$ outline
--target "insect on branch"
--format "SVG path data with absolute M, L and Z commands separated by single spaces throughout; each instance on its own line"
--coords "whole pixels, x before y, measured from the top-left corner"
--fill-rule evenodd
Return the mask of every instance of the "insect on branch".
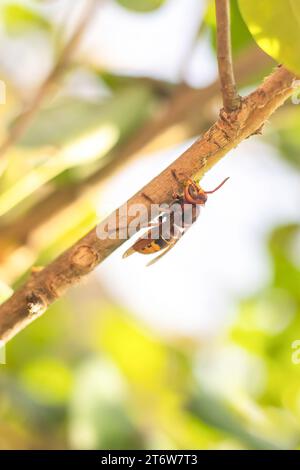
M 295 75 L 281 66 L 275 70 L 262 84 L 259 88 L 242 100 L 240 108 L 232 116 L 234 126 L 228 123 L 220 118 L 209 130 L 167 168 L 101 223 L 42 270 L 38 272 L 21 287 L 4 303 L 0 307 L 0 340 L 7 342 L 36 318 L 46 311 L 49 306 L 63 295 L 68 289 L 76 284 L 114 251 L 124 243 L 125 239 L 113 238 L 98 239 L 97 233 L 101 230 L 110 225 L 111 221 L 119 220 L 119 215 L 125 205 L 129 209 L 140 204 L 145 204 L 148 211 L 152 204 L 144 195 L 160 204 L 169 203 L 172 198 L 172 183 L 174 187 L 174 170 L 177 175 L 186 175 L 179 178 L 178 185 L 183 184 L 187 178 L 199 179 L 231 150 L 254 133 L 294 92 Z M 224 138 L 224 128 L 228 137 Z M 120 221 L 116 227 L 120 228 Z M 128 224 L 132 221 L 129 217 Z

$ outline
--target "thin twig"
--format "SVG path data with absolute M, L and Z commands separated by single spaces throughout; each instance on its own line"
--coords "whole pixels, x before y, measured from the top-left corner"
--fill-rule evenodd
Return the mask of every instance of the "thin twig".
M 10 129 L 8 135 L 4 141 L 0 146 L 0 158 L 3 158 L 11 147 L 18 142 L 25 132 L 40 108 L 43 102 L 48 95 L 56 81 L 59 79 L 67 66 L 85 31 L 87 26 L 99 4 L 99 0 L 88 0 L 88 4 L 77 27 L 61 52 L 55 65 L 38 90 L 29 104 L 23 110 L 19 115 Z
M 230 0 L 216 0 L 217 39 L 217 53 L 219 69 L 219 73 L 221 84 L 221 90 L 222 92 L 224 109 L 228 113 L 235 111 L 240 106 L 241 99 L 237 92 L 237 89 L 233 70 L 232 51 L 231 40 L 230 17 Z
M 23 328 L 45 312 L 50 304 L 61 297 L 69 288 L 77 283 L 122 244 L 125 240 L 108 238 L 98 239 L 99 230 L 104 231 L 111 223 L 119 220 L 120 214 L 125 207 L 129 213 L 131 207 L 143 204 L 149 211 L 151 207 L 150 199 L 158 204 L 171 202 L 175 190 L 179 191 L 187 177 L 200 178 L 233 148 L 253 134 L 269 119 L 270 115 L 290 97 L 294 91 L 293 87 L 295 76 L 284 68 L 280 67 L 254 92 L 241 101 L 241 105 L 237 111 L 228 115 L 221 112 L 220 117 L 216 123 L 198 140 L 171 165 L 110 216 L 85 236 L 44 269 L 33 276 L 0 307 L 0 339 L 6 342 L 14 336 Z M 174 170 L 178 178 L 178 182 L 174 182 Z M 134 217 L 128 217 L 128 224 L 133 221 Z

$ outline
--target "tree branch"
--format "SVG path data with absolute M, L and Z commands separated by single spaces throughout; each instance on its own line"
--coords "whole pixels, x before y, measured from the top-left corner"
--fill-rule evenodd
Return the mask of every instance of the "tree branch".
M 216 0 L 217 39 L 217 53 L 222 95 L 224 108 L 226 112 L 233 112 L 240 106 L 241 99 L 237 92 L 237 89 L 234 75 L 232 57 L 231 37 L 230 18 L 230 0 Z
M 25 107 L 10 129 L 8 135 L 0 146 L 0 158 L 3 158 L 11 147 L 18 142 L 25 132 L 44 101 L 55 82 L 56 82 L 64 71 L 80 41 L 85 30 L 96 9 L 99 5 L 99 0 L 88 0 L 88 4 L 80 21 L 76 29 L 64 47 L 54 67 L 46 78 L 29 104 L 25 106 Z
M 173 192 L 182 190 L 181 184 L 185 182 L 187 177 L 200 178 L 232 149 L 245 139 L 256 133 L 269 118 L 272 113 L 294 92 L 293 83 L 296 77 L 284 68 L 280 66 L 258 89 L 242 100 L 240 108 L 233 113 L 228 114 L 222 109 L 218 121 L 199 139 L 171 165 L 149 183 L 125 204 L 128 210 L 136 204 L 144 204 L 150 211 L 151 204 L 150 199 L 159 204 L 171 201 Z M 106 238 L 101 241 L 97 236 L 96 227 L 44 269 L 33 276 L 0 307 L 0 339 L 6 342 L 19 332 L 23 328 L 46 311 L 49 305 L 62 296 L 66 290 L 77 283 L 122 244 L 124 240 Z M 100 228 L 104 230 L 111 221 L 119 218 L 121 207 L 100 224 Z M 178 176 L 178 182 L 175 182 L 173 175 L 174 169 Z M 128 225 L 134 218 L 128 217 Z
M 219 90 L 219 84 L 217 80 L 204 89 L 194 89 L 185 85 L 176 90 L 168 102 L 163 105 L 164 109 L 155 115 L 132 135 L 118 148 L 114 151 L 112 156 L 106 165 L 85 179 L 63 188 L 59 188 L 38 202 L 24 215 L 9 223 L 0 221 L 0 240 L 11 237 L 22 243 L 27 239 L 29 232 L 39 226 L 52 215 L 64 209 L 75 201 L 84 191 L 92 186 L 98 186 L 100 182 L 106 180 L 127 165 L 137 154 L 146 153 L 146 148 L 153 141 L 174 125 L 183 122 L 191 121 L 190 115 L 193 117 L 193 123 L 187 130 L 187 139 L 201 132 L 207 121 L 207 109 L 218 96 Z M 248 81 L 252 74 L 258 74 L 273 64 L 272 60 L 258 48 L 251 48 L 247 53 L 238 58 L 236 64 L 237 80 L 242 84 Z M 198 108 L 202 110 L 201 114 L 197 113 Z M 172 140 L 172 144 L 177 143 Z

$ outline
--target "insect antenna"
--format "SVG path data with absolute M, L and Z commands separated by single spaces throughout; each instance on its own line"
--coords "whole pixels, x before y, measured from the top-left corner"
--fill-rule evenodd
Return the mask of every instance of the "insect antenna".
M 222 183 L 213 190 L 211 191 L 205 191 L 206 194 L 212 194 L 219 190 L 229 179 L 229 177 L 227 177 Z

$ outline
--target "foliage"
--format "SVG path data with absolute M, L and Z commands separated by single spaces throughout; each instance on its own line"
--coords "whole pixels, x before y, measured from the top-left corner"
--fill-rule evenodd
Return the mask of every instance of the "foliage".
M 299 37 L 300 17 L 300 5 L 298 0 L 278 0 L 275 2 L 272 0 L 266 0 L 259 2 L 254 2 L 251 0 L 239 0 L 239 5 L 244 19 L 252 34 L 260 47 L 272 57 L 296 73 L 300 73 L 300 59 L 299 55 L 300 41 Z
M 3 22 L 7 32 L 12 35 L 20 35 L 37 30 L 41 30 L 48 31 L 51 29 L 51 25 L 47 18 L 38 12 L 35 8 L 20 4 L 20 3 L 9 2 L 1 6 L 2 11 L 1 13 L 3 20 Z

